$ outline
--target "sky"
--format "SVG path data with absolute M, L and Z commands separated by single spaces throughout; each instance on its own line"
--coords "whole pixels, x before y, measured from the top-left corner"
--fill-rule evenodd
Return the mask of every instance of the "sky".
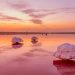
M 25 32 L 23 31 L 32 32 L 30 31 L 34 32 L 32 31 L 36 32 L 40 31 L 44 32 L 42 31 L 47 32 L 63 32 L 67 31 L 71 32 L 75 31 L 75 0 L 0 0 L 0 32 L 6 31 L 10 32 L 8 31 L 14 31 L 18 32 L 21 31 Z

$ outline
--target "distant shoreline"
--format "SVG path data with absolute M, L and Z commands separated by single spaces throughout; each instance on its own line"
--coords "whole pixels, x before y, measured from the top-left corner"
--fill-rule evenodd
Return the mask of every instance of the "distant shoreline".
M 29 34 L 42 34 L 40 35 L 46 34 L 44 35 L 53 34 L 75 34 L 75 32 L 0 32 L 0 35 L 13 35 L 22 34 L 20 35 Z

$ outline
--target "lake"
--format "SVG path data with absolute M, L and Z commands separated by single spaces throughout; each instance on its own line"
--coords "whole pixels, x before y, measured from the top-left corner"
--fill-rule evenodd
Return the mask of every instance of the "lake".
M 73 44 L 75 45 L 75 35 L 73 34 L 52 34 L 45 36 L 46 35 L 0 35 L 0 75 L 75 75 L 75 67 L 74 65 L 66 66 L 57 65 L 53 63 L 54 60 L 58 60 L 53 56 L 53 54 L 57 49 L 58 46 L 64 43 L 68 43 Z M 16 48 L 12 46 L 12 42 L 11 42 L 13 37 L 19 37 L 23 39 L 23 43 L 24 45 L 20 47 L 16 47 Z M 34 45 L 31 42 L 31 38 L 34 36 L 36 36 L 38 39 L 38 44 Z

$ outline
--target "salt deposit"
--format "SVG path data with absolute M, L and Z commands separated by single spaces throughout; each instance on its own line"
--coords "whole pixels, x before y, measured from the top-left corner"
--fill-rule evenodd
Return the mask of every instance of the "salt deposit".
M 54 56 L 60 59 L 75 59 L 75 45 L 69 44 L 70 43 L 65 43 L 57 47 L 57 50 L 54 54 Z

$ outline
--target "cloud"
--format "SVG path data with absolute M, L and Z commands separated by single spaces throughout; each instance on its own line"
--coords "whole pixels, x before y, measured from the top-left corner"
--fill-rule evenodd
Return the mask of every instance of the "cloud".
M 39 9 L 41 10 L 37 9 L 26 9 L 22 11 L 24 13 L 28 15 L 32 18 L 30 21 L 36 24 L 42 24 L 43 23 L 42 19 L 47 16 L 56 14 L 58 12 L 54 11 L 48 10 Z
M 22 12 L 27 13 L 25 14 L 30 14 L 35 12 L 39 12 L 40 11 L 33 9 L 30 8 L 22 10 Z
M 46 10 L 40 9 L 42 10 L 36 9 L 28 9 L 21 11 L 29 15 L 32 19 L 30 21 L 36 24 L 42 24 L 43 23 L 42 19 L 47 16 L 52 16 L 60 13 L 69 14 L 74 14 L 75 12 L 75 8 L 61 8 L 57 9 L 51 10 Z
M 33 17 L 34 18 L 41 18 L 47 16 L 47 14 L 30 14 L 29 16 Z
M 22 21 L 22 20 L 16 17 L 9 16 L 4 14 L 0 13 L 0 20 L 6 21 L 10 21 L 14 20 L 18 21 Z
M 21 3 L 9 3 L 10 6 L 16 9 L 21 10 L 26 8 L 27 6 L 27 4 Z
M 35 19 L 31 19 L 30 21 L 36 24 L 42 24 L 42 20 L 34 18 Z
M 29 15 L 30 17 L 35 18 L 42 18 L 51 14 L 55 14 L 56 13 L 52 11 L 51 13 L 49 10 L 44 10 L 40 9 L 42 10 L 36 9 L 26 9 L 21 12 L 23 12 Z
M 33 9 L 28 7 L 28 8 L 23 5 L 19 4 L 14 4 L 14 8 L 16 8 L 16 7 L 20 9 L 20 12 L 26 14 L 30 16 L 31 18 L 29 21 L 35 24 L 42 24 L 43 23 L 42 19 L 47 16 L 55 15 L 60 13 L 64 13 L 67 14 L 65 13 L 71 14 L 75 13 L 75 8 L 63 8 L 52 10 L 47 10 L 39 9 L 41 10 L 37 9 Z M 10 16 L 0 13 L 0 20 L 9 21 L 9 20 L 12 21 L 10 20 L 22 21 L 22 20 L 16 17 Z
M 13 0 L 9 1 L 11 0 L 7 1 L 7 4 L 11 7 L 18 10 L 22 10 L 28 8 L 30 5 L 25 1 L 27 0 L 21 0 L 11 1 Z
M 9 4 L 10 6 L 11 7 L 18 10 L 18 11 L 28 15 L 32 18 L 30 21 L 36 24 L 42 24 L 42 18 L 48 15 L 49 15 L 49 11 L 47 11 L 40 9 L 35 9 L 31 8 L 31 6 L 26 2 L 16 2 L 14 3 L 8 2 L 8 6 Z
M 55 15 L 61 13 L 66 13 L 64 14 L 69 13 L 67 14 L 75 13 L 75 8 L 66 7 L 64 8 L 60 8 L 49 10 L 51 9 L 36 9 L 32 8 L 30 4 L 23 0 L 22 1 L 10 2 L 8 2 L 9 5 L 15 9 L 16 9 L 23 13 L 28 15 L 28 16 L 32 18 L 28 21 L 34 22 L 32 23 L 37 24 L 42 24 L 43 23 L 42 19 L 47 16 L 50 16 Z
M 61 12 L 68 13 L 75 13 L 75 8 L 63 8 L 59 9 Z
M 34 18 L 42 18 L 50 15 L 54 15 L 62 12 L 65 13 L 75 13 L 75 8 L 58 8 L 60 9 L 49 10 L 39 9 L 41 10 L 37 9 L 28 9 L 21 11 L 23 12 Z
M 16 17 L 6 16 L 2 18 L 4 19 L 2 20 L 11 20 L 9 21 L 15 20 L 20 21 L 22 20 Z
M 48 16 L 52 16 L 60 13 L 63 13 L 68 14 L 66 13 L 70 14 L 74 14 L 75 12 L 75 8 L 69 7 L 62 8 L 52 9 L 39 9 L 35 8 L 37 9 L 32 8 L 32 7 L 27 1 L 23 0 L 15 0 L 17 1 L 13 0 L 15 1 L 11 0 L 12 1 L 8 0 L 7 3 L 8 6 L 13 9 L 28 16 L 31 18 L 27 21 L 29 21 L 35 24 L 43 24 L 43 18 Z M 14 20 L 21 21 L 21 19 L 18 19 L 20 18 L 10 16 L 4 15 L 5 17 L 0 18 L 1 20 L 5 19 L 3 20 Z M 24 17 L 23 20 L 24 22 Z
M 28 15 L 32 18 L 30 21 L 36 24 L 42 24 L 43 22 L 42 23 L 42 18 L 48 15 L 48 13 L 44 11 L 40 10 L 36 9 L 38 10 L 34 9 L 28 9 L 21 11 Z

